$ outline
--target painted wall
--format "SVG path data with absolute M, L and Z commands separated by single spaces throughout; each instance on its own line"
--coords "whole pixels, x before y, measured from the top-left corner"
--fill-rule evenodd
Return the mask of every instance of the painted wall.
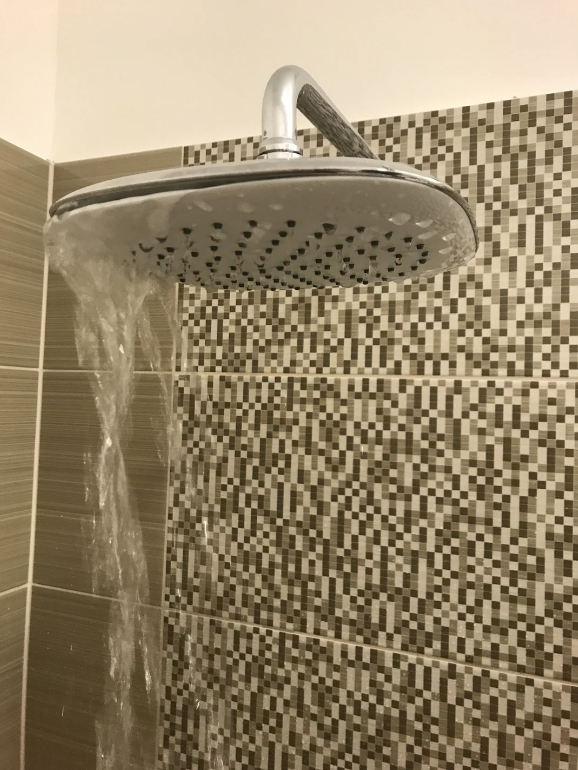
M 260 134 L 260 102 L 267 78 L 279 66 L 292 62 L 308 68 L 351 120 L 407 113 L 570 89 L 578 86 L 578 48 L 574 43 L 578 20 L 578 5 L 572 0 L 556 0 L 555 8 L 545 0 L 438 0 L 434 3 L 421 0 L 369 0 L 359 7 L 343 0 L 295 0 L 274 15 L 271 0 L 221 0 L 217 4 L 204 0 L 103 0 L 92 3 L 61 0 L 59 15 L 58 72 L 54 157 L 59 161 Z
M 58 9 L 58 0 L 4 0 L 0 5 L 0 137 L 43 158 L 51 157 L 53 140 L 56 75 L 56 56 Z

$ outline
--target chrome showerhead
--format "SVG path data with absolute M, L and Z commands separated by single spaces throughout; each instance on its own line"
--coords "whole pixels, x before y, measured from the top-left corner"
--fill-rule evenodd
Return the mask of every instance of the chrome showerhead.
M 81 243 L 114 254 L 115 258 L 148 271 L 213 291 L 341 286 L 398 281 L 431 275 L 463 265 L 474 255 L 478 244 L 474 220 L 466 203 L 451 187 L 414 168 L 380 161 L 306 73 L 289 66 L 277 71 L 266 88 L 263 113 L 263 143 L 258 161 L 194 167 L 128 177 L 86 188 L 61 199 L 52 208 L 47 234 L 48 250 Z M 302 158 L 296 141 L 295 110 L 297 105 L 341 151 L 363 157 L 329 158 Z

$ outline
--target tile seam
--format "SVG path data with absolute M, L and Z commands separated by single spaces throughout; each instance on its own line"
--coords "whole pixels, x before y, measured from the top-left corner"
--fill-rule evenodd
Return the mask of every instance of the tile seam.
M 44 253 L 42 302 L 41 309 L 41 320 L 39 340 L 37 396 L 32 491 L 30 541 L 28 569 L 27 592 L 24 637 L 23 660 L 22 697 L 21 724 L 20 766 L 24 770 L 25 766 L 25 748 L 27 705 L 28 667 L 29 659 L 31 609 L 34 563 L 36 524 L 38 501 L 38 489 L 39 471 L 43 384 L 43 373 L 48 285 L 48 259 Z M 54 183 L 54 163 L 50 162 L 48 168 L 47 202 L 46 207 L 47 215 L 52 198 Z
M 289 630 L 279 627 L 232 619 L 226 619 L 200 612 L 181 611 L 177 609 L 165 610 L 165 615 L 176 613 L 194 618 L 195 617 L 208 619 L 223 624 L 229 623 L 246 628 L 254 628 L 292 636 L 297 636 L 307 639 L 358 648 L 405 656 L 414 660 L 421 659 L 442 664 L 458 666 L 464 668 L 472 668 L 505 675 L 571 687 L 575 687 L 577 683 L 568 680 L 545 677 L 531 673 L 516 672 L 508 668 L 499 668 L 494 666 L 482 665 L 478 663 L 468 663 L 449 658 L 444 658 L 424 653 L 415 653 L 384 646 L 374 645 L 332 637 L 328 637 L 301 631 Z
M 118 602 L 119 600 L 113 597 L 101 594 L 75 590 L 66 588 L 59 586 L 53 586 L 41 583 L 33 582 L 31 587 L 36 588 L 46 589 L 51 591 L 90 598 L 94 598 L 114 602 Z M 155 604 L 140 602 L 139 605 L 148 608 L 158 610 L 162 610 L 163 608 L 162 604 Z
M 26 589 L 27 589 L 28 585 L 27 583 L 23 583 L 19 585 L 9 589 L 3 590 L 5 591 L 0 592 L 0 598 L 4 597 L 8 595 L 16 593 L 21 590 Z

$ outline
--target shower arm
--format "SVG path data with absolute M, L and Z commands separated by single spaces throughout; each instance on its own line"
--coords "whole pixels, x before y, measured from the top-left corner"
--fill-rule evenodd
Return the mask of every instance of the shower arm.
M 378 159 L 368 145 L 310 75 L 300 67 L 288 65 L 278 69 L 271 77 L 267 85 L 263 99 L 262 118 L 262 139 L 259 155 L 260 159 L 300 158 L 303 153 L 297 142 L 297 109 L 345 156 Z

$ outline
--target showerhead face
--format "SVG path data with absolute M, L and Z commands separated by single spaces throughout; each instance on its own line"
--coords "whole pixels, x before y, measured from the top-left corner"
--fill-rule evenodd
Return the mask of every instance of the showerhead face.
M 392 282 L 431 276 L 464 264 L 475 254 L 478 243 L 474 221 L 466 202 L 450 187 L 411 167 L 358 158 L 316 158 L 312 159 L 254 161 L 216 166 L 195 167 L 128 177 L 93 186 L 63 198 L 53 206 L 46 236 L 49 250 L 72 245 L 109 251 L 117 260 L 151 273 L 205 288 L 209 291 L 318 288 Z

